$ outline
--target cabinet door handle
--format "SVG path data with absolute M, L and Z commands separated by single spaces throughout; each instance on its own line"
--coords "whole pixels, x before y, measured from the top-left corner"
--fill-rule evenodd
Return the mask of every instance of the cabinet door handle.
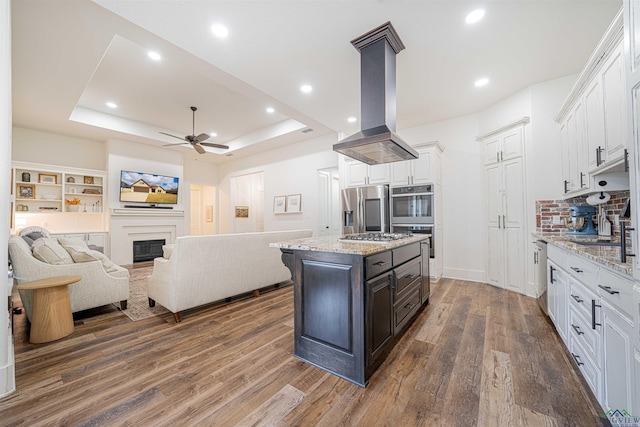
M 503 223 L 503 228 L 506 228 L 506 215 L 502 215 Z
M 555 268 L 553 266 L 549 266 L 550 270 L 550 283 L 554 283 L 555 282 L 554 275 Z
M 581 331 L 579 327 L 579 326 L 573 324 L 571 325 L 574 330 L 575 330 L 578 335 L 581 335 L 585 333 Z
M 500 221 L 500 215 L 497 216 L 498 220 L 498 226 L 499 230 L 501 228 Z
M 583 178 L 585 175 L 584 173 L 580 172 L 580 187 L 581 189 L 584 185 L 583 180 Z
M 582 362 L 580 362 L 579 358 L 580 356 L 573 353 L 571 353 L 575 361 L 578 366 L 584 365 L 584 363 Z
M 404 307 L 405 308 L 409 308 L 409 310 L 413 309 L 413 306 L 414 308 L 416 304 L 407 303 Z
M 629 154 L 627 149 L 624 149 L 624 171 L 627 172 L 629 171 Z
M 380 261 L 375 263 L 372 265 L 378 266 L 382 266 L 387 264 L 388 263 L 384 261 Z
M 599 166 L 603 163 L 602 161 L 601 154 L 603 150 L 599 145 L 596 149 L 596 162 L 597 166 Z
M 585 301 L 579 297 L 581 296 L 571 294 L 571 296 L 575 301 L 579 303 L 583 303 Z
M 621 252 L 621 259 L 620 259 L 622 263 L 626 263 L 626 259 L 629 255 L 630 256 L 632 257 L 636 255 L 632 253 L 627 253 L 626 241 L 626 237 L 627 231 L 632 231 L 635 229 L 631 227 L 626 227 L 626 225 L 624 221 L 620 221 L 621 233 L 621 240 L 620 244 Z
M 572 270 L 576 272 L 577 273 L 583 273 L 583 270 L 579 269 L 581 268 L 574 267 L 570 267 L 571 269 Z
M 596 304 L 596 301 L 592 299 L 592 305 L 591 303 L 592 309 L 592 329 L 595 330 L 596 328 L 596 326 L 601 326 L 601 324 L 600 323 L 596 323 L 595 316 L 595 311 L 596 307 L 601 307 L 600 305 Z
M 598 287 L 604 290 L 608 293 L 612 295 L 619 294 L 619 291 L 614 290 L 609 286 L 598 285 Z
M 496 161 L 499 162 L 500 160 L 499 152 L 496 152 Z
M 538 252 L 534 252 L 534 265 L 537 265 L 538 263 Z
M 564 193 L 567 193 L 569 191 L 568 188 L 569 181 L 568 180 L 564 180 Z
M 503 151 L 500 151 L 500 160 L 503 161 Z
M 408 280 L 412 281 L 419 277 L 419 275 L 413 275 L 409 274 L 403 277 L 405 279 L 410 279 Z

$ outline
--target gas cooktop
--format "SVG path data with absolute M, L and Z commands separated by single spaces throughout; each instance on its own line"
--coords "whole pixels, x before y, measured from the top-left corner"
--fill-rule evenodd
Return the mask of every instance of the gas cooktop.
M 413 236 L 411 234 L 399 233 L 361 233 L 359 234 L 352 234 L 343 236 L 339 241 L 345 242 L 349 242 L 385 244 L 391 242 L 400 240 L 411 237 Z

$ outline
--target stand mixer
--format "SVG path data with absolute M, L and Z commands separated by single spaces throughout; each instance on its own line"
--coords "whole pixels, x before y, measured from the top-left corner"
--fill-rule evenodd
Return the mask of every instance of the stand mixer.
M 593 220 L 596 210 L 594 206 L 572 206 L 569 210 L 569 217 L 564 218 L 565 225 L 568 229 L 567 235 L 597 235 L 598 233 L 594 226 Z

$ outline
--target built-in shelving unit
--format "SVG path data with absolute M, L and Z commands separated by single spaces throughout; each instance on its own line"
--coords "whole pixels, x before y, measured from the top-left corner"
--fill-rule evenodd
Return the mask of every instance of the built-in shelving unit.
M 12 166 L 11 205 L 11 230 L 14 232 L 31 225 L 41 226 L 56 232 L 91 231 L 106 231 L 105 209 L 106 179 L 106 171 L 89 170 L 30 163 L 14 162 Z

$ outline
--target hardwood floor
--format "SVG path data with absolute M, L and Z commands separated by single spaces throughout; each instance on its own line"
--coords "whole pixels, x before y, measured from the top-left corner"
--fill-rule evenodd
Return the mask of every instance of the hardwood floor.
M 432 286 L 431 304 L 423 309 L 364 390 L 293 357 L 293 290 L 290 286 L 221 307 L 184 312 L 182 324 L 175 324 L 171 314 L 132 322 L 112 305 L 75 317 L 75 332 L 65 339 L 42 345 L 29 345 L 24 314 L 16 317 L 15 328 L 17 393 L 0 401 L 0 425 L 129 426 L 230 426 L 234 425 L 335 426 L 595 426 L 602 411 L 585 384 L 579 377 L 554 330 L 533 299 L 482 284 L 444 279 Z

